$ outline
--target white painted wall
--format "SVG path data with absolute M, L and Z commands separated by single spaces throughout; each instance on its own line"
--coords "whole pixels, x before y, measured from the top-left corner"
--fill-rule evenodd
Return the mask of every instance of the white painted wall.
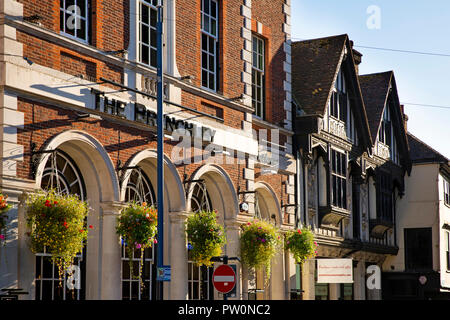
M 442 233 L 439 214 L 438 177 L 439 164 L 424 164 L 422 165 L 414 165 L 410 176 L 405 176 L 405 194 L 402 199 L 398 199 L 397 206 L 397 221 L 396 225 L 399 250 L 397 256 L 389 256 L 383 265 L 383 269 L 387 271 L 403 271 L 405 270 L 404 228 L 419 228 L 432 227 L 433 236 L 433 270 L 439 271 L 439 238 Z M 392 270 L 391 265 L 395 268 Z

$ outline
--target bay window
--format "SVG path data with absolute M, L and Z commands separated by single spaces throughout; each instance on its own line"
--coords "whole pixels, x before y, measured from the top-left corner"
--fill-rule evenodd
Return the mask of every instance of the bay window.
M 347 171 L 347 163 L 346 154 L 339 152 L 335 150 L 331 150 L 331 173 L 332 201 L 332 205 L 339 208 L 343 209 L 347 209 L 347 177 L 346 179 Z

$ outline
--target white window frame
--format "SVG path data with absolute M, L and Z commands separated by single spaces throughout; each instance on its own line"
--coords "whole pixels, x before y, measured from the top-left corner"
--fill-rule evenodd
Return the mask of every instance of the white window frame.
M 331 195 L 330 199 L 331 201 L 331 205 L 334 207 L 346 210 L 348 209 L 347 199 L 348 195 L 347 181 L 348 181 L 347 174 L 348 176 L 348 160 L 347 153 L 341 151 L 337 149 L 332 148 L 330 155 L 330 176 L 331 182 L 330 180 Z M 333 161 L 336 161 L 333 157 L 333 152 L 343 157 L 344 164 L 342 167 L 342 160 L 341 163 L 341 168 L 344 168 L 345 172 L 344 174 L 340 173 L 337 169 L 333 173 Z M 334 203 L 334 198 L 333 194 L 335 189 L 335 185 L 333 183 L 333 176 L 336 176 L 336 180 L 340 180 L 342 184 L 341 189 L 341 194 L 336 196 L 336 206 Z M 339 199 L 340 197 L 343 205 L 339 206 Z M 345 188 L 345 196 L 343 191 Z M 336 166 L 337 168 L 337 161 Z M 337 189 L 336 192 L 337 194 Z
M 85 17 L 82 16 L 74 12 L 67 10 L 66 5 L 66 0 L 61 0 L 63 4 L 62 8 L 60 4 L 60 15 L 64 14 L 64 19 L 63 17 L 64 26 L 62 31 L 60 25 L 60 34 L 65 36 L 87 44 L 89 43 L 89 26 L 90 28 L 89 19 L 89 9 L 91 1 L 89 0 L 73 0 L 75 6 L 80 7 L 79 4 L 84 1 L 85 13 Z M 67 20 L 66 15 L 70 15 L 74 18 L 74 22 L 76 26 L 74 32 L 75 35 L 72 35 L 66 31 L 67 25 Z M 78 37 L 77 34 L 78 27 L 77 26 L 78 23 L 85 23 L 85 38 Z M 60 18 L 61 20 L 61 15 Z
M 138 18 L 137 31 L 138 37 L 137 41 L 138 45 L 138 61 L 148 66 L 156 68 L 157 66 L 157 56 L 155 53 L 155 61 L 152 60 L 152 50 L 157 51 L 157 43 L 152 43 L 152 32 L 155 32 L 155 41 L 156 41 L 156 21 L 154 26 L 151 25 L 151 11 L 154 10 L 157 17 L 157 6 L 158 0 L 138 0 Z M 149 23 L 143 22 L 142 19 L 142 6 L 147 6 L 149 11 L 148 15 Z M 142 28 L 148 28 L 148 44 L 142 41 Z M 148 63 L 143 61 L 143 50 L 148 50 Z
M 443 181 L 444 198 L 443 200 L 445 205 L 450 206 L 450 182 L 444 178 Z
M 335 119 L 341 121 L 345 122 L 349 119 L 341 119 L 340 117 L 341 111 L 341 107 L 339 101 L 339 93 L 346 94 L 347 99 L 346 103 L 346 107 L 347 117 L 348 118 L 349 109 L 350 103 L 349 98 L 347 92 L 347 88 L 346 79 L 344 74 L 342 68 L 341 68 L 338 73 L 336 80 L 335 85 L 333 88 L 332 95 L 329 102 L 329 116 L 330 116 Z M 337 99 L 337 115 L 333 114 L 333 99 Z
M 255 110 L 255 115 L 261 119 L 265 119 L 266 114 L 265 113 L 265 42 L 262 38 L 252 34 L 252 105 Z M 258 96 L 258 88 L 260 93 Z
M 446 250 L 446 270 L 449 271 L 450 271 L 450 231 L 445 231 Z
M 201 3 L 201 58 L 201 84 L 202 88 L 215 92 L 217 91 L 218 85 L 217 71 L 218 67 L 218 62 L 217 60 L 218 56 L 217 47 L 219 38 L 218 35 L 219 30 L 218 26 L 219 20 L 219 3 L 215 0 L 202 0 Z M 215 17 L 211 12 L 213 2 L 215 5 Z M 207 37 L 206 45 L 206 49 L 203 45 L 203 37 Z M 206 3 L 208 4 L 209 12 L 206 12 Z M 210 67 L 211 58 L 214 65 L 211 69 L 211 65 Z M 203 67 L 204 61 L 206 64 L 206 68 Z M 215 25 L 215 28 L 212 27 L 214 21 Z M 203 60 L 206 55 L 207 61 Z M 207 79 L 203 78 L 206 73 Z M 204 84 L 205 79 L 206 81 L 206 87 Z M 210 47 L 212 43 L 213 48 Z M 213 79 L 211 84 L 211 79 Z

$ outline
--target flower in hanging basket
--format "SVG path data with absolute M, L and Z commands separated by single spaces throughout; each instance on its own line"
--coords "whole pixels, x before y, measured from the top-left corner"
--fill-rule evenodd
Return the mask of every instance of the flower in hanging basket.
M 290 251 L 293 255 L 296 263 L 301 264 L 307 259 L 315 257 L 317 253 L 317 243 L 314 239 L 314 235 L 312 231 L 308 228 L 303 228 L 295 231 L 292 230 L 287 233 L 285 237 L 285 248 Z
M 227 242 L 224 233 L 224 228 L 217 222 L 216 211 L 202 211 L 194 213 L 188 217 L 186 224 L 186 231 L 189 243 L 188 247 L 190 251 L 191 259 L 193 261 L 198 265 L 212 266 L 211 257 L 220 256 L 222 252 L 222 246 Z
M 52 190 L 48 192 L 41 192 L 30 195 L 27 199 L 27 224 L 30 230 L 29 234 L 31 250 L 35 253 L 43 252 L 45 246 L 46 251 L 51 254 L 51 260 L 55 263 L 58 268 L 59 278 L 62 279 L 68 268 L 72 266 L 75 256 L 82 251 L 85 242 L 87 238 L 86 219 L 88 212 L 88 206 L 86 202 L 79 200 L 76 195 L 61 195 Z
M 129 258 L 130 268 L 131 272 L 133 272 L 132 262 L 133 256 L 133 251 L 136 249 L 141 250 L 141 257 L 145 249 L 151 247 L 156 242 L 157 226 L 157 211 L 154 207 L 149 206 L 145 203 L 139 204 L 140 203 L 130 202 L 126 208 L 122 209 L 117 221 L 116 233 L 120 235 L 122 244 L 126 246 L 127 253 Z M 139 267 L 139 278 L 141 277 L 142 263 L 142 258 Z
M 281 245 L 280 235 L 278 229 L 273 225 L 265 221 L 255 219 L 250 223 L 245 224 L 242 228 L 243 230 L 240 237 L 241 255 L 242 262 L 248 267 L 257 269 L 264 267 L 266 272 L 267 280 L 270 279 L 271 269 L 271 261 L 279 249 Z
M 5 238 L 4 232 L 5 232 L 6 225 L 6 221 L 8 217 L 6 214 L 10 209 L 11 205 L 7 203 L 6 199 L 7 201 L 8 196 L 0 193 L 0 240 L 4 240 Z

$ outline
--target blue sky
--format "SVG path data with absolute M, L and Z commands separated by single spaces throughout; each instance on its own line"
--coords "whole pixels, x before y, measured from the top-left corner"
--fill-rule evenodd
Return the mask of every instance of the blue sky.
M 448 158 L 450 158 L 450 79 L 450 0 L 419 1 L 395 0 L 291 0 L 292 8 L 292 37 L 294 41 L 347 33 L 354 42 L 355 48 L 363 54 L 360 74 L 366 74 L 394 70 L 401 103 L 408 103 L 447 106 L 447 109 L 405 105 L 405 113 L 409 116 L 408 127 L 409 131 Z M 447 54 L 447 57 L 383 51 L 357 47 L 359 46 L 389 48 L 403 50 Z M 367 27 L 367 21 L 373 17 L 374 11 L 367 13 L 369 6 L 377 6 L 380 12 L 379 29 Z

